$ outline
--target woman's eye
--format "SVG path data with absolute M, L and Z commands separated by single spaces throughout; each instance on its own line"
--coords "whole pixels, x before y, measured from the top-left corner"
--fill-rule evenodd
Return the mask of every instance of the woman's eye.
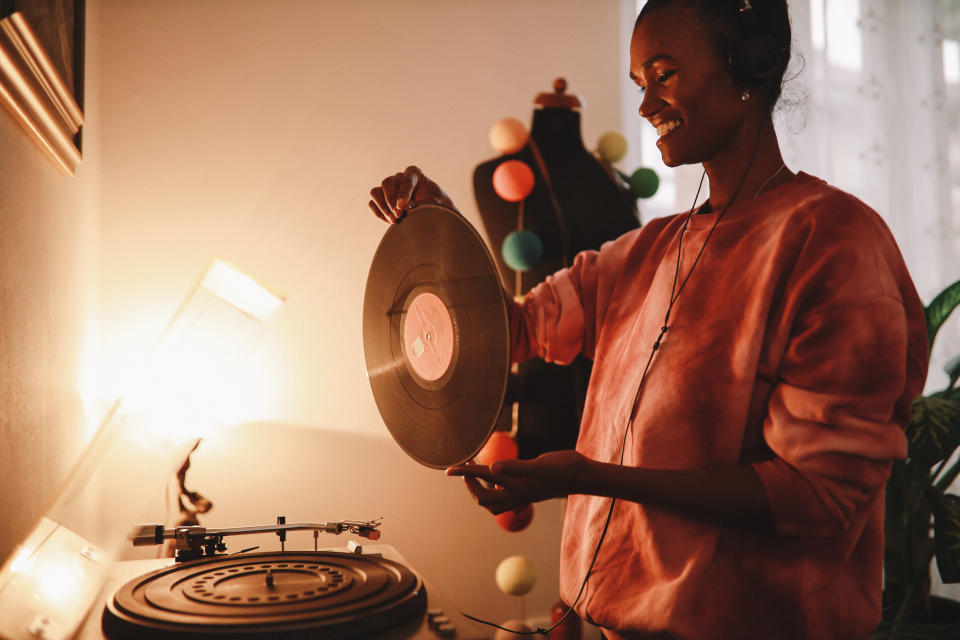
M 659 74 L 656 77 L 657 82 L 664 82 L 672 76 L 676 71 L 670 70 L 671 71 L 666 71 Z

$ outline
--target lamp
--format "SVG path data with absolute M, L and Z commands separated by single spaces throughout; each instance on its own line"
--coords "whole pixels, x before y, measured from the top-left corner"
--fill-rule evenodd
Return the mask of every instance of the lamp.
M 113 563 L 128 544 L 127 532 L 141 517 L 144 496 L 160 495 L 171 473 L 202 434 L 212 426 L 237 419 L 231 412 L 245 368 L 244 362 L 263 329 L 263 322 L 281 306 L 284 299 L 219 259 L 213 262 L 184 300 L 140 371 L 131 377 L 129 387 L 114 404 L 83 455 L 40 520 L 0 570 L 0 636 L 12 640 L 28 639 L 65 640 L 73 635 L 99 593 Z

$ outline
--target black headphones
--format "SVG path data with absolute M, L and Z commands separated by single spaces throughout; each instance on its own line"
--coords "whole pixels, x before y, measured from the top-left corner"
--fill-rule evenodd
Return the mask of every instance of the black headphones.
M 788 52 L 787 45 L 771 30 L 761 25 L 749 0 L 739 0 L 738 7 L 740 30 L 730 41 L 728 49 L 728 65 L 731 75 L 741 86 L 748 87 L 762 86 L 778 76 L 783 71 Z

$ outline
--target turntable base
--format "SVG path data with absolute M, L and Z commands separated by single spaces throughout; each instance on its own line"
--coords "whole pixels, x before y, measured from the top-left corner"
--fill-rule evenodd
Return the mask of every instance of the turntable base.
M 169 638 L 205 639 L 324 638 L 419 639 L 447 637 L 474 639 L 490 637 L 486 631 L 460 615 L 455 607 L 423 582 L 389 545 L 370 545 L 359 555 L 344 551 L 298 551 L 234 554 L 176 564 L 166 560 L 121 562 L 106 590 L 106 606 L 95 608 L 76 637 L 80 640 L 140 638 L 165 640 Z

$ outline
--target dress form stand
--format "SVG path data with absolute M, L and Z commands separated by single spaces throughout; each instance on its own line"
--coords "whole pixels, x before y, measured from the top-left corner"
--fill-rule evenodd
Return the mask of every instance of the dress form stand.
M 480 217 L 506 290 L 519 297 L 554 272 L 570 264 L 577 253 L 586 249 L 599 249 L 601 244 L 639 226 L 635 200 L 583 144 L 580 127 L 582 102 L 576 95 L 566 94 L 566 83 L 562 78 L 555 81 L 553 91 L 536 96 L 528 144 L 515 153 L 503 155 L 479 164 L 474 171 L 474 191 Z M 546 451 L 574 448 L 576 442 L 590 367 L 588 359 L 580 357 L 569 366 L 557 366 L 536 359 L 514 366 L 498 430 L 515 430 L 520 458 L 532 458 Z M 493 172 L 503 161 L 520 159 L 534 171 L 535 183 L 531 194 L 521 203 L 508 202 L 495 193 L 492 183 Z M 503 261 L 501 247 L 506 236 L 519 228 L 534 232 L 542 242 L 544 251 L 541 261 L 522 272 L 516 272 Z

